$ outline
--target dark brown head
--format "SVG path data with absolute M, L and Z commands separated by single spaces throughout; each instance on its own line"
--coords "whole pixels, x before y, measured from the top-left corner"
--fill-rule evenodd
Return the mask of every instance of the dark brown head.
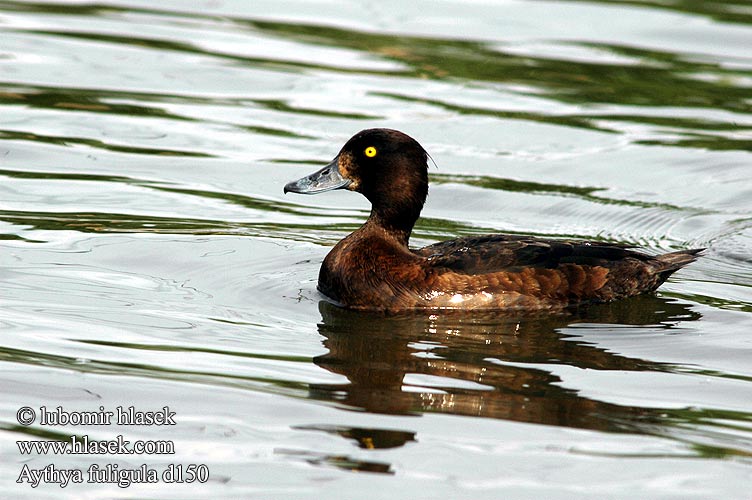
M 371 218 L 387 229 L 405 231 L 409 234 L 423 207 L 428 192 L 427 153 L 418 142 L 401 132 L 389 129 L 368 129 L 360 132 L 350 139 L 331 163 L 315 173 L 286 185 L 283 191 L 307 194 L 313 194 L 336 189 L 349 189 L 363 194 L 372 204 Z

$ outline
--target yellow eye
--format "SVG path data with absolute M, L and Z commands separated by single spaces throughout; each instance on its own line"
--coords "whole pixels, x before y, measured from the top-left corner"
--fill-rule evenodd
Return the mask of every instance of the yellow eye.
M 364 153 L 366 156 L 371 158 L 376 156 L 377 155 L 377 151 L 375 147 L 371 146 L 370 146 L 365 149 Z

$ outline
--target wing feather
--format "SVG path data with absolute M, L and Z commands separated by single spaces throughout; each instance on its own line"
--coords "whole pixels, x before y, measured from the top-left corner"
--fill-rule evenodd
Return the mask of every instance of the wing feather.
M 514 235 L 496 234 L 462 238 L 436 243 L 413 251 L 416 255 L 426 258 L 431 267 L 448 269 L 469 275 L 492 273 L 503 271 L 512 272 L 528 267 L 555 269 L 564 264 L 574 264 L 592 266 L 607 266 L 609 262 L 617 261 L 630 257 L 643 261 L 651 259 L 648 255 L 632 250 L 630 246 L 603 242 L 584 242 L 572 240 L 556 240 Z

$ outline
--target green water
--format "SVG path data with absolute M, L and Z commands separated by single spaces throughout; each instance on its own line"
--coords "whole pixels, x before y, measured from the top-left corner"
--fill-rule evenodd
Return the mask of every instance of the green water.
M 752 1 L 680 1 L 326 2 L 206 1 L 0 2 L 0 498 L 519 498 L 748 498 L 752 479 Z M 642 297 L 553 317 L 422 314 L 386 318 L 340 310 L 322 301 L 315 288 L 319 265 L 331 246 L 363 222 L 370 208 L 357 193 L 335 192 L 312 197 L 283 195 L 282 186 L 328 162 L 351 135 L 369 126 L 401 129 L 419 140 L 432 156 L 430 197 L 411 241 L 415 246 L 462 235 L 501 232 L 596 239 L 641 245 L 654 252 L 707 246 L 704 258 L 673 276 L 656 297 Z M 176 426 L 19 425 L 17 411 L 24 406 L 78 412 L 127 408 L 175 411 Z M 93 440 L 110 440 L 121 434 L 126 439 L 172 441 L 175 454 L 84 455 L 21 454 L 16 441 L 88 435 Z M 91 464 L 131 469 L 203 464 L 210 473 L 206 482 L 130 484 L 85 482 Z M 23 467 L 43 468 L 83 470 L 83 484 L 18 484 Z

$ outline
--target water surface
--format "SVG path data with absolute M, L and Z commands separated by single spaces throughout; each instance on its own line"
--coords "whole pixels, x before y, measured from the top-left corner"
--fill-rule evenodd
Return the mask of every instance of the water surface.
M 1 497 L 18 498 L 138 497 L 143 498 L 746 498 L 752 483 L 752 92 L 752 5 L 747 2 L 346 2 L 180 2 L 176 1 L 30 2 L 0 0 L 0 378 Z M 314 287 L 320 262 L 332 245 L 362 223 L 370 207 L 354 193 L 335 192 L 314 197 L 283 196 L 282 186 L 328 162 L 354 132 L 377 125 L 400 129 L 417 138 L 432 155 L 430 197 L 412 239 L 414 246 L 468 234 L 503 232 L 595 239 L 640 245 L 653 252 L 707 246 L 706 256 L 674 276 L 657 294 L 554 316 L 513 316 L 430 313 L 390 317 L 348 312 L 324 303 Z M 43 484 L 36 488 L 14 482 L 24 466 L 86 469 L 93 463 L 129 469 L 205 463 L 211 475 L 204 484 Z M 90 410 L 132 405 L 140 410 L 175 410 L 175 427 L 21 426 L 15 415 L 21 406 Z M 71 436 L 174 441 L 175 455 L 21 455 L 15 441 Z

